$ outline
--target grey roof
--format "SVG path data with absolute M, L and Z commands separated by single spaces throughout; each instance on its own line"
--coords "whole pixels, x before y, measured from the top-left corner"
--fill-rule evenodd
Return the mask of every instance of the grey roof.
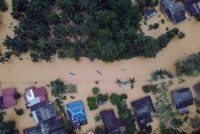
M 196 84 L 194 86 L 195 91 L 200 94 L 200 82 Z
M 161 0 L 160 4 L 161 4 L 162 7 L 165 11 L 165 9 L 173 7 L 173 4 L 171 0 Z
M 27 128 L 23 130 L 23 134 L 42 134 L 40 130 L 39 126 L 34 126 L 36 127 Z
M 161 0 L 161 9 L 164 13 L 165 11 L 165 13 L 169 19 L 170 20 L 174 22 L 176 24 L 186 19 L 184 8 L 181 2 L 172 3 L 172 1 L 170 0 Z
M 148 123 L 152 122 L 153 120 L 151 116 L 151 112 L 156 112 L 156 111 L 150 96 L 146 96 L 146 97 L 140 99 L 132 102 L 131 104 L 135 113 L 139 128 L 141 129 L 145 129 L 148 128 Z
M 53 103 L 48 103 L 47 105 L 41 108 L 36 110 L 37 111 L 32 111 L 35 112 L 36 115 L 39 122 L 42 122 L 52 118 L 56 116 L 57 114 L 57 113 L 54 107 Z
M 101 117 L 103 122 L 104 126 L 105 129 L 107 134 L 121 134 L 120 128 L 124 126 L 125 125 L 122 121 L 117 118 L 116 118 L 115 114 L 113 110 L 103 110 L 105 111 L 101 111 L 100 114 Z
M 177 109 L 184 108 L 188 106 L 193 104 L 193 98 L 192 93 L 190 89 L 191 88 L 182 88 L 184 89 L 177 90 L 172 92 L 172 97 L 173 101 L 176 106 Z
M 62 118 L 58 119 L 54 118 L 52 119 L 41 123 L 37 126 L 33 127 L 24 129 L 23 132 L 25 134 L 67 134 L 67 133 L 64 127 L 64 120 Z

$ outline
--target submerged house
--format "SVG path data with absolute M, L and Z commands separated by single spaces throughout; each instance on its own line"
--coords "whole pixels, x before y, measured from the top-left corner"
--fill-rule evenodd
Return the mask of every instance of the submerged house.
M 146 19 L 150 19 L 148 18 L 155 16 L 157 13 L 158 12 L 154 9 L 145 9 L 144 11 L 144 15 Z
M 151 114 L 152 112 L 156 112 L 156 111 L 150 96 L 148 96 L 143 98 L 142 98 L 138 100 L 132 102 L 131 104 L 135 113 L 136 118 L 138 125 L 140 129 L 147 129 L 149 127 L 149 123 L 153 122 L 153 120 Z
M 200 94 L 200 82 L 194 85 L 194 87 L 195 91 L 199 94 Z
M 103 122 L 106 133 L 107 134 L 123 134 L 123 129 L 121 129 L 125 126 L 125 122 L 124 124 L 120 119 L 116 118 L 115 114 L 113 110 L 103 110 L 105 111 L 101 111 L 100 114 L 102 121 Z
M 87 124 L 87 120 L 86 115 L 84 108 L 83 103 L 82 101 L 75 101 L 77 102 L 73 102 L 66 105 L 66 109 L 67 111 L 68 117 L 70 121 L 73 126 L 74 129 L 76 129 L 80 128 L 80 126 Z
M 55 108 L 53 103 L 48 101 L 47 97 L 47 93 L 45 88 L 43 87 L 38 88 L 32 87 L 30 87 L 26 89 L 24 95 L 24 99 L 28 108 L 29 108 L 37 126 L 32 127 L 24 129 L 23 132 L 25 134 L 67 134 L 65 127 L 64 119 L 58 114 Z
M 169 20 L 170 20 L 175 24 L 176 24 L 183 21 L 187 19 L 186 17 L 184 8 L 181 2 L 175 2 L 175 3 L 171 0 L 161 0 L 160 3 L 160 7 L 162 12 L 166 15 Z
M 57 115 L 57 113 L 54 107 L 53 103 L 47 103 L 46 105 L 42 107 L 31 112 L 34 119 L 37 124 L 41 122 L 43 122 L 53 118 Z
M 199 22 L 200 20 L 200 9 L 198 5 L 198 2 L 200 1 L 196 0 L 184 0 L 184 3 L 187 10 L 190 14 L 190 15 L 195 17 Z
M 3 89 L 2 92 L 2 98 L 1 98 L 3 102 L 2 101 L 3 105 L 3 108 L 8 108 L 12 107 L 16 105 L 16 98 L 15 100 L 16 89 L 12 88 L 6 88 L 8 89 Z
M 30 87 L 26 89 L 25 88 L 25 92 L 23 96 L 24 96 L 24 100 L 25 100 L 27 106 L 30 107 L 41 102 L 47 101 L 47 93 L 45 87 L 36 88 L 32 86 L 33 87 Z
M 192 93 L 190 89 L 191 88 L 182 88 L 184 89 L 180 89 L 172 92 L 172 98 L 174 103 L 180 114 L 187 114 L 189 113 L 189 109 L 187 107 L 191 105 L 193 105 L 193 98 Z
M 67 134 L 66 130 L 65 132 L 64 120 L 60 117 L 57 118 L 57 117 L 54 118 L 49 120 L 42 123 L 37 126 L 29 128 L 24 129 L 23 132 L 25 134 Z

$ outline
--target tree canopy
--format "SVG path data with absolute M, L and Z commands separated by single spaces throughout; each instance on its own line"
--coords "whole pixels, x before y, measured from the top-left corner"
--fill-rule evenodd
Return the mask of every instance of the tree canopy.
M 49 0 L 12 0 L 12 7 L 13 9 L 11 15 L 15 18 L 19 20 L 19 26 L 14 28 L 15 37 L 11 38 L 8 35 L 3 44 L 6 48 L 13 52 L 12 54 L 19 56 L 21 54 L 30 51 L 30 56 L 33 62 L 37 62 L 40 60 L 45 60 L 50 63 L 52 57 L 57 53 L 59 58 L 73 58 L 78 61 L 82 57 L 87 57 L 91 60 L 98 59 L 108 62 L 118 60 L 131 58 L 136 56 L 155 57 L 157 52 L 167 45 L 171 39 L 167 35 L 163 37 L 158 41 L 154 38 L 149 36 L 145 36 L 140 27 L 140 22 L 142 19 L 141 13 L 138 9 L 138 5 L 134 6 L 130 0 L 86 0 L 57 0 L 53 1 Z M 165 43 L 165 45 L 161 44 Z

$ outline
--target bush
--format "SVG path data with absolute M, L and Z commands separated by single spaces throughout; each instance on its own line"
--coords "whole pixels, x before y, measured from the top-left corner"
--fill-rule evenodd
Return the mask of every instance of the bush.
M 151 92 L 155 93 L 159 90 L 158 89 L 157 85 L 155 85 L 149 84 L 151 85 L 146 85 L 142 87 L 144 92 L 147 93 Z
M 4 12 L 7 10 L 8 10 L 8 8 L 5 2 L 5 0 L 0 0 L 0 10 Z
M 98 101 L 105 102 L 108 100 L 108 94 L 103 94 L 105 95 L 101 94 L 98 94 L 97 97 L 97 103 Z
M 96 97 L 88 97 L 87 100 L 89 109 L 92 111 L 92 110 L 96 110 L 98 107 L 96 103 L 97 101 Z
M 100 94 L 99 93 L 100 91 L 98 87 L 94 87 L 93 89 L 92 87 L 92 91 L 94 95 Z
M 175 63 L 176 71 L 179 76 L 184 75 L 191 77 L 194 76 L 198 76 L 200 73 L 200 53 L 195 53 L 193 54 L 192 54 L 186 57 L 185 59 L 181 60 L 180 60 Z
M 164 24 L 165 22 L 165 20 L 163 19 L 161 19 L 161 23 Z
M 95 134 L 106 134 L 106 133 L 103 127 L 101 126 L 99 126 L 95 128 Z
M 15 99 L 20 99 L 21 98 L 21 94 L 17 92 L 16 92 L 14 96 Z
M 22 109 L 15 109 L 17 108 L 14 109 L 16 114 L 19 116 L 23 115 L 24 114 L 24 110 Z
M 151 90 L 149 86 L 150 85 L 146 85 L 142 87 L 142 88 L 145 93 L 149 93 Z
M 179 119 L 173 119 L 171 122 L 172 126 L 176 128 L 178 128 L 182 126 L 183 125 L 183 121 Z

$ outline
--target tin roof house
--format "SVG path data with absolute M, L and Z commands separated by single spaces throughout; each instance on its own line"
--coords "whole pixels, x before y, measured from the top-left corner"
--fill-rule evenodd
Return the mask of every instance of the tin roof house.
M 47 101 L 47 93 L 45 87 L 36 88 L 34 87 L 30 87 L 26 89 L 25 88 L 25 92 L 24 95 L 23 95 L 26 102 L 26 104 L 29 108 L 30 107 L 38 103 L 42 102 Z
M 189 112 L 188 106 L 193 105 L 193 98 L 192 93 L 190 89 L 191 88 L 185 88 L 177 90 L 176 90 L 172 92 L 172 98 L 174 103 L 180 114 L 188 114 Z
M 100 115 L 102 119 L 102 121 L 104 125 L 105 130 L 107 134 L 123 134 L 123 129 L 122 129 L 125 125 L 125 123 L 124 123 L 119 119 L 116 117 L 114 112 L 111 108 L 111 110 L 105 110 L 100 112 Z
M 175 3 L 171 0 L 161 0 L 160 2 L 160 6 L 161 10 L 167 17 L 167 18 L 175 24 L 176 24 L 183 21 L 187 19 L 186 17 L 184 8 L 181 2 L 175 2 Z
M 199 22 L 200 20 L 200 9 L 198 5 L 198 2 L 200 1 L 196 0 L 184 0 L 184 3 L 187 10 L 190 14 L 190 15 L 195 17 Z
M 156 112 L 156 111 L 150 96 L 149 96 L 142 98 L 138 100 L 132 102 L 131 104 L 135 113 L 138 125 L 140 129 L 147 129 L 149 127 L 149 123 L 153 122 L 153 120 L 151 114 L 152 112 Z
M 2 100 L 3 98 L 3 106 L 4 108 L 8 108 L 12 107 L 16 105 L 16 101 L 14 95 L 15 97 L 16 91 L 16 89 L 12 88 L 9 88 L 1 90 L 4 91 L 2 93 L 3 95 Z

